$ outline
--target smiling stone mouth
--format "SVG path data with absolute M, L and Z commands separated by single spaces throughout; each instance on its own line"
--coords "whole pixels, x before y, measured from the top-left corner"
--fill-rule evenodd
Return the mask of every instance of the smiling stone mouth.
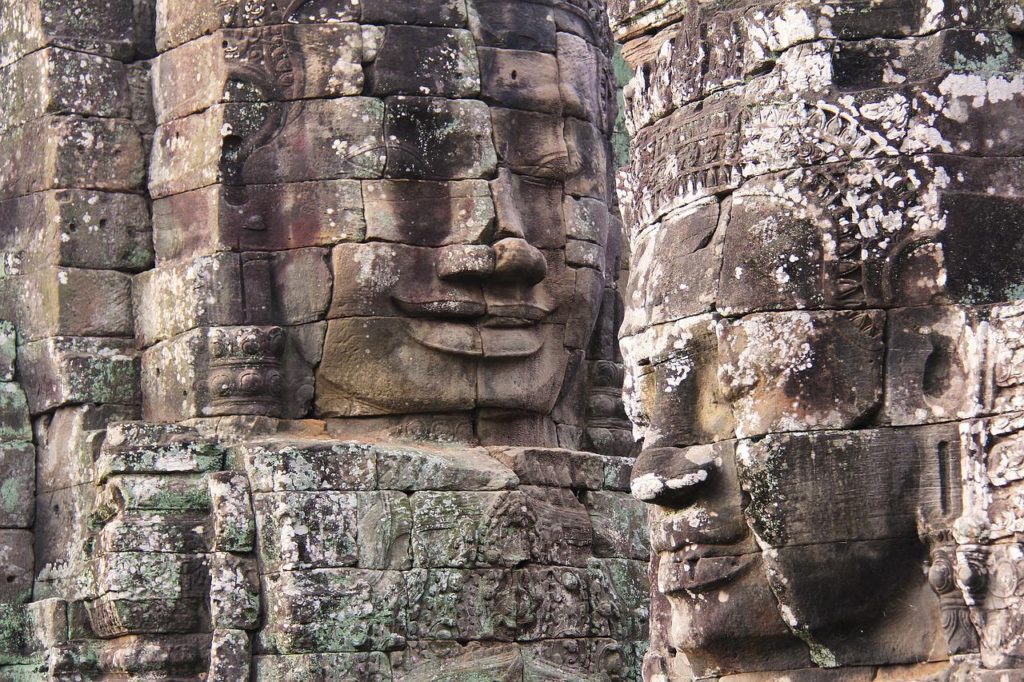
M 757 553 L 750 553 L 734 555 L 716 553 L 727 548 L 696 547 L 673 552 L 663 552 L 659 554 L 658 579 L 658 590 L 667 595 L 678 595 L 682 593 L 697 594 L 719 587 L 738 578 L 750 568 L 757 558 Z

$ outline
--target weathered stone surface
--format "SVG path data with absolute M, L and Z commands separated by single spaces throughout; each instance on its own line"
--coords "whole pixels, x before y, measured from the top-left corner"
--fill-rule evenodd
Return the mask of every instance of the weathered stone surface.
M 494 173 L 496 160 L 487 105 L 475 100 L 447 100 L 442 98 L 397 96 L 386 100 L 384 139 L 387 147 L 387 172 L 390 177 L 433 180 L 473 178 L 485 178 Z
M 594 533 L 594 556 L 647 560 L 650 552 L 647 545 L 646 514 L 642 508 L 634 504 L 627 493 L 598 490 L 587 492 L 583 499 Z
M 30 442 L 0 442 L 0 477 L 4 481 L 0 486 L 0 528 L 31 528 L 34 519 L 35 469 L 35 449 Z
M 261 561 L 267 572 L 286 571 L 354 566 L 357 562 L 357 498 L 355 494 L 336 491 L 307 492 L 257 493 L 253 500 L 258 529 Z
M 361 444 L 326 441 L 301 441 L 285 440 L 258 442 L 234 447 L 231 455 L 244 461 L 253 493 L 297 491 L 335 490 L 348 491 L 373 489 L 377 480 L 377 454 L 374 448 Z
M 540 448 L 489 448 L 493 457 L 509 467 L 518 477 L 521 484 L 577 489 L 600 489 L 603 485 L 603 462 L 599 457 L 580 452 L 572 452 L 567 450 Z
M 217 628 L 253 629 L 258 625 L 260 614 L 259 581 L 256 562 L 250 559 L 244 559 L 229 553 L 219 552 L 212 555 L 210 569 L 210 612 L 212 625 Z
M 358 545 L 358 564 L 360 568 L 395 570 L 406 570 L 412 567 L 412 557 L 410 544 L 413 525 L 413 513 L 408 495 L 395 491 L 357 493 L 358 509 L 358 527 L 356 534 Z
M 469 0 L 470 16 L 470 26 L 478 43 L 486 46 L 543 52 L 555 52 L 555 25 L 551 8 L 543 4 L 526 3 L 512 7 L 497 0 Z
M 112 336 L 130 336 L 133 328 L 131 297 L 132 281 L 129 275 L 112 271 L 71 268 L 47 268 L 38 270 L 24 279 L 19 302 L 19 332 L 24 340 L 31 341 L 56 336 L 91 337 Z
M 164 53 L 155 60 L 153 70 L 153 101 L 158 122 L 163 123 L 201 111 L 215 104 L 242 101 L 282 101 L 360 95 L 363 89 L 362 52 L 362 35 L 357 23 L 326 23 L 313 25 L 298 24 L 275 29 L 281 34 L 276 36 L 265 28 L 222 29 Z M 285 68 L 260 46 L 286 42 L 291 55 Z
M 57 48 L 46 48 L 32 53 L 10 65 L 0 68 L 0 91 L 0 133 L 48 114 L 75 114 L 107 118 L 127 118 L 129 114 L 127 80 L 124 66 L 118 61 Z
M 132 405 L 139 403 L 139 357 L 129 344 L 119 339 L 59 336 L 26 344 L 18 350 L 18 372 L 32 412 L 37 413 L 65 404 L 94 402 Z
M 390 667 L 386 653 L 380 652 L 368 653 L 327 653 L 255 656 L 253 663 L 255 679 L 259 682 L 328 682 L 335 679 L 365 679 L 373 682 L 390 679 Z
M 14 378 L 14 374 L 16 354 L 16 337 L 14 324 L 10 321 L 4 320 L 0 320 L 0 380 L 5 381 L 10 381 Z
M 0 33 L 0 65 L 6 66 L 22 56 L 48 45 L 56 45 L 80 52 L 97 54 L 122 59 L 130 57 L 133 51 L 132 3 L 127 0 L 118 0 L 109 3 L 90 0 L 75 0 L 71 2 L 56 2 L 52 0 L 38 0 L 5 6 L 0 18 L 4 28 Z
M 384 169 L 383 106 L 380 101 L 360 96 L 300 103 L 232 103 L 213 106 L 205 111 L 159 126 L 155 135 L 149 186 L 152 197 L 159 198 L 219 183 L 231 185 L 268 184 L 314 180 L 375 177 Z M 263 141 L 256 137 L 263 126 L 271 123 L 280 128 L 273 140 Z M 282 151 L 300 141 L 309 147 L 309 154 L 293 155 Z M 252 149 L 240 156 L 248 138 L 253 138 Z M 239 189 L 244 197 L 247 190 Z
M 562 114 L 562 101 L 558 86 L 559 65 L 556 59 L 550 55 L 526 50 L 514 50 L 480 47 L 476 50 L 480 61 L 481 98 L 498 106 L 555 114 Z
M 137 190 L 143 179 L 144 167 L 143 148 L 137 132 L 123 120 L 85 118 L 78 116 L 45 116 L 5 132 L 0 138 L 0 183 L 3 187 L 0 198 L 7 199 L 24 194 L 51 189 L 78 188 L 120 191 Z
M 247 478 L 242 474 L 227 471 L 211 474 L 207 480 L 213 515 L 213 549 L 229 552 L 248 552 L 252 550 L 255 538 L 256 522 L 253 513 L 253 505 Z
M 367 224 L 366 235 L 370 239 L 420 246 L 440 246 L 452 244 L 479 244 L 485 239 L 494 219 L 494 210 L 488 185 L 479 180 L 445 183 L 421 181 L 386 181 L 364 181 L 363 188 Z
M 251 668 L 250 662 L 251 652 L 248 633 L 243 630 L 222 629 L 218 628 L 213 632 L 210 648 L 210 669 L 208 677 L 210 681 L 226 682 L 230 680 L 249 679 Z
M 0 531 L 0 554 L 4 580 L 0 585 L 0 599 L 4 603 L 20 603 L 30 601 L 32 594 L 32 584 L 34 564 L 33 547 L 33 537 L 31 531 L 6 529 Z
M 378 96 L 395 95 L 427 95 L 454 98 L 473 96 L 480 92 L 480 77 L 473 41 L 469 32 L 465 30 L 391 25 L 385 29 L 383 40 L 377 49 L 376 58 L 368 70 L 371 93 Z
M 491 112 L 495 144 L 499 159 L 513 172 L 535 177 L 560 179 L 565 177 L 569 162 L 562 119 L 558 116 L 508 109 L 494 108 Z
M 247 188 L 245 200 L 242 204 L 230 201 L 232 189 L 214 185 L 156 200 L 153 205 L 153 240 L 158 258 L 169 260 L 213 254 L 218 251 L 283 250 L 306 246 L 328 246 L 344 241 L 360 241 L 365 236 L 366 228 L 359 182 L 354 180 L 325 180 L 312 182 L 251 186 Z
M 404 589 L 408 598 L 409 634 L 411 638 L 430 640 L 486 640 L 509 641 L 515 636 L 517 606 L 513 593 L 513 575 L 511 571 L 496 569 L 463 570 L 447 569 L 415 569 L 404 573 L 405 579 Z
M 0 246 L 3 250 L 20 252 L 24 266 L 47 265 L 83 268 L 136 271 L 149 267 L 153 258 L 153 247 L 150 239 L 148 215 L 145 198 L 132 194 L 68 189 L 35 193 L 0 202 L 0 218 L 8 227 L 0 237 Z

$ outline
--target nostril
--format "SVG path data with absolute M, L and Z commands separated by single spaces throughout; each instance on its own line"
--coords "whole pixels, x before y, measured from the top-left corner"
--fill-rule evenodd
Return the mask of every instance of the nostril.
M 543 280 L 546 275 L 547 263 L 542 252 L 523 239 L 515 238 L 507 238 L 496 242 L 493 246 L 495 257 L 495 264 L 494 275 L 496 279 L 501 279 L 520 282 L 531 285 L 536 284 Z

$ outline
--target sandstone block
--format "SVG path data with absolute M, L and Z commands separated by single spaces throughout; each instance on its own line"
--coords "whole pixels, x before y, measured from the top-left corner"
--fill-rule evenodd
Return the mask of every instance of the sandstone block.
M 461 447 L 456 449 L 419 447 L 415 448 L 390 445 L 386 447 L 380 446 L 376 447 L 380 488 L 405 491 L 430 490 L 503 490 L 518 487 L 519 479 L 510 469 L 494 459 L 483 448 Z
M 481 96 L 487 102 L 502 107 L 554 114 L 562 114 L 562 101 L 558 86 L 558 62 L 552 55 L 532 51 L 514 50 L 479 47 L 477 51 L 480 60 Z
M 271 273 L 274 308 L 279 314 L 275 317 L 285 324 L 300 324 L 321 319 L 325 314 L 331 298 L 332 276 L 327 260 L 327 250 L 320 248 L 304 248 L 275 253 L 271 261 Z
M 504 448 L 494 447 L 489 449 L 493 457 L 510 468 L 519 478 L 521 484 L 576 489 L 600 489 L 603 485 L 604 472 L 602 458 L 587 453 L 551 448 Z
M 477 42 L 484 46 L 542 52 L 554 52 L 556 47 L 555 33 L 556 29 L 551 7 L 532 3 L 517 7 L 510 6 L 500 0 L 468 0 L 469 12 L 469 25 Z
M 608 207 L 602 202 L 593 199 L 585 198 L 578 199 L 571 196 L 565 196 L 563 206 L 566 235 L 574 239 L 586 241 L 603 246 L 607 244 L 611 218 Z
M 385 137 L 387 148 L 387 172 L 390 177 L 433 180 L 442 180 L 489 177 L 494 173 L 497 160 L 491 135 L 491 124 L 487 104 L 474 100 L 449 100 L 440 98 L 397 96 L 386 100 Z
M 35 431 L 35 440 L 37 447 L 38 486 L 40 491 L 52 491 L 97 481 L 95 462 L 99 457 L 107 434 L 106 427 L 110 422 L 138 418 L 138 411 L 136 407 L 113 405 L 83 405 L 56 409 L 48 421 L 37 420 Z
M 180 420 L 198 416 L 239 415 L 243 414 L 278 415 L 282 411 L 281 402 L 285 396 L 281 370 L 281 358 L 285 351 L 286 339 L 283 330 L 277 327 L 248 327 L 202 327 L 159 343 L 145 351 L 142 358 L 143 412 L 146 419 L 163 421 Z
M 417 246 L 440 246 L 452 244 L 483 244 L 494 219 L 494 209 L 487 184 L 480 180 L 453 182 L 403 181 L 363 181 L 363 195 L 367 221 L 366 234 L 368 238 Z
M 405 611 L 407 596 L 403 581 L 403 573 L 392 571 L 373 571 L 350 568 L 340 568 L 276 573 L 264 575 L 263 593 L 270 597 L 266 606 L 267 626 L 263 636 L 273 640 L 276 650 L 281 653 L 317 653 L 348 652 L 366 649 L 389 650 L 403 644 L 406 632 Z
M 243 202 L 234 201 L 236 189 L 218 184 L 156 200 L 153 206 L 153 239 L 157 256 L 162 261 L 212 254 L 220 251 L 283 250 L 307 246 L 328 246 L 344 241 L 361 241 L 367 232 L 359 183 L 354 180 L 323 180 L 283 184 L 246 186 Z
M 500 168 L 496 179 L 490 183 L 496 213 L 498 233 L 514 236 L 521 235 L 531 244 L 541 249 L 558 249 L 564 246 L 566 234 L 569 230 L 560 211 L 562 199 L 562 187 L 558 184 L 552 184 L 509 172 L 507 168 Z M 550 268 L 548 279 L 552 278 Z
M 319 413 L 326 416 L 352 416 L 431 411 L 464 410 L 473 408 L 477 395 L 477 371 L 475 362 L 434 350 L 414 337 L 418 330 L 402 318 L 349 318 L 329 320 L 323 360 L 318 371 L 316 387 L 316 406 Z M 342 281 L 344 270 L 335 267 L 338 281 Z M 399 364 L 406 369 L 400 373 L 392 371 Z
M 591 630 L 594 635 L 612 637 L 619 642 L 646 638 L 648 629 L 649 594 L 648 563 L 645 556 L 643 561 L 624 559 L 592 559 L 588 565 L 590 584 L 590 605 L 593 621 Z
M 426 640 L 487 640 L 510 641 L 515 637 L 517 605 L 513 593 L 512 571 L 495 569 L 474 570 L 438 569 L 414 569 L 403 573 L 405 580 L 404 587 L 408 600 L 408 625 L 410 638 Z
M 498 156 L 511 171 L 525 175 L 541 178 L 561 179 L 565 177 L 569 163 L 569 159 L 563 129 L 563 120 L 557 116 L 509 109 L 491 108 L 491 117 L 494 130 L 494 140 Z
M 356 533 L 358 545 L 358 564 L 360 568 L 392 570 L 406 570 L 412 567 L 412 556 L 410 546 L 410 538 L 413 526 L 413 515 L 409 496 L 396 491 L 358 492 L 358 528 Z
M 35 505 L 34 501 L 35 489 L 35 449 L 31 442 L 0 442 L 0 478 L 3 482 L 0 492 L 0 528 L 31 528 L 34 517 Z
M 258 626 L 260 613 L 259 574 L 255 559 L 239 556 L 224 552 L 215 552 L 210 559 L 210 612 L 212 624 L 215 628 L 234 628 L 242 630 L 254 629 Z
M 96 466 L 96 476 L 101 481 L 113 474 L 199 473 L 219 470 L 223 465 L 224 455 L 222 447 L 217 443 L 201 437 L 195 430 L 188 427 L 170 424 L 157 424 L 146 422 L 120 422 L 109 425 Z
M 249 679 L 251 670 L 251 650 L 248 632 L 238 629 L 225 629 L 219 628 L 214 630 L 211 640 L 209 673 L 207 679 L 211 682 L 230 682 L 236 680 Z
M 16 333 L 15 328 L 12 322 L 4 320 L 0 320 L 0 381 L 13 381 L 16 356 Z
M 97 54 L 121 60 L 131 57 L 133 49 L 132 1 L 128 0 L 117 0 L 113 2 L 98 2 L 94 0 L 75 0 L 68 2 L 53 0 L 34 0 L 6 5 L 0 11 L 0 42 L 4 47 L 0 49 L 0 66 L 6 66 L 22 56 L 49 45 L 56 45 L 83 53 Z
M 595 556 L 643 560 L 647 560 L 650 554 L 647 537 L 646 509 L 627 493 L 596 490 L 587 492 L 583 499 L 594 533 L 593 547 Z
M 557 36 L 557 53 L 558 71 L 560 75 L 559 87 L 566 115 L 601 125 L 599 103 L 603 93 L 601 89 L 603 85 L 599 80 L 599 51 L 578 36 L 560 32 Z
M 752 436 L 770 432 L 849 428 L 859 423 L 879 406 L 883 389 L 884 313 L 880 311 L 852 312 L 769 313 L 750 315 L 732 324 L 723 324 L 719 329 L 721 364 L 719 376 L 726 397 L 733 406 L 737 436 Z
M 240 473 L 225 471 L 212 474 L 207 478 L 213 516 L 213 526 L 214 548 L 226 552 L 251 552 L 253 547 L 256 521 L 253 515 L 248 479 Z
M 48 114 L 76 114 L 106 118 L 128 118 L 130 114 L 125 67 L 120 62 L 102 57 L 56 48 L 46 48 L 32 53 L 12 64 L 0 68 L 0 114 L 0 134 Z
M 533 567 L 514 570 L 517 625 L 517 640 L 524 641 L 562 637 L 584 637 L 589 634 L 591 621 L 590 602 L 590 587 L 587 573 L 584 569 L 560 567 Z
M 389 25 L 386 29 L 374 61 L 368 70 L 371 93 L 378 96 L 395 95 L 427 95 L 452 98 L 471 97 L 480 92 L 480 78 L 476 52 L 471 34 L 466 30 L 415 26 Z
M 159 198 L 223 182 L 233 186 L 351 178 L 379 177 L 384 167 L 383 105 L 376 100 L 359 96 L 295 103 L 232 103 L 213 106 L 205 111 L 159 126 L 155 135 L 149 185 L 152 197 Z M 245 141 L 258 133 L 264 125 L 272 126 L 279 133 L 264 144 L 258 144 L 243 158 L 238 154 Z M 288 151 L 298 145 L 309 148 L 309 153 L 293 154 Z
M 65 266 L 74 268 L 106 269 L 136 271 L 149 267 L 153 257 L 148 215 L 145 198 L 132 194 L 68 189 L 35 193 L 0 202 L 0 218 L 9 228 L 0 238 L 0 249 L 22 252 L 24 266 Z
M 362 679 L 374 681 L 388 679 L 391 670 L 386 653 L 380 652 L 366 653 L 324 653 L 281 655 L 258 655 L 253 658 L 254 673 L 256 682 L 328 682 L 339 679 Z
M 414 565 L 421 568 L 467 568 L 486 565 L 513 566 L 519 562 L 529 560 L 534 529 L 526 511 L 526 502 L 520 493 L 486 492 L 418 492 L 411 496 L 413 519 L 411 536 Z
M 720 216 L 718 203 L 700 203 L 671 214 L 634 242 L 634 265 L 630 270 L 626 294 L 627 309 L 623 323 L 623 333 L 630 334 L 639 331 L 644 327 L 696 315 L 711 309 L 716 300 L 722 258 L 721 247 L 715 235 Z
M 178 475 L 120 475 L 109 478 L 106 483 L 105 495 L 112 496 L 121 511 L 159 512 L 208 512 L 211 508 L 210 493 L 204 476 L 197 474 L 182 474 Z
M 78 116 L 46 116 L 9 130 L 0 137 L 0 183 L 3 187 L 0 197 L 6 199 L 20 195 L 49 189 L 80 188 L 103 190 L 130 191 L 137 189 L 142 181 L 145 167 L 143 147 L 138 133 L 128 122 L 118 119 L 83 118 Z
M 68 403 L 116 403 L 131 405 L 140 403 L 138 379 L 139 375 L 139 358 L 129 342 L 118 339 L 58 336 L 26 344 L 19 349 L 18 370 L 32 412 L 37 413 Z
M 168 522 L 168 516 L 146 513 L 122 514 L 104 524 L 96 537 L 96 547 L 101 553 L 166 552 L 178 554 L 200 554 L 209 551 L 213 541 L 208 525 L 208 518 L 206 512 L 175 512 L 173 516 L 173 522 Z
M 339 490 L 344 491 L 368 490 L 374 488 L 377 478 L 377 460 L 375 447 L 354 443 L 340 443 L 329 441 L 298 441 L 290 440 L 257 442 L 232 447 L 232 456 L 243 460 L 254 493 Z
M 43 268 L 24 278 L 19 305 L 19 332 L 23 339 L 31 341 L 54 336 L 131 336 L 133 328 L 131 301 L 131 276 L 114 271 L 71 268 Z
M 219 103 L 246 101 L 283 101 L 316 98 L 328 98 L 362 94 L 363 85 L 361 29 L 356 23 L 330 23 L 312 25 L 296 24 L 269 29 L 265 27 L 221 29 L 162 54 L 155 60 L 152 74 L 155 112 L 160 124 L 204 110 Z M 263 49 L 281 49 L 282 45 L 288 53 L 284 68 Z M 254 50 L 253 44 L 265 46 Z
M 411 24 L 427 26 L 443 26 L 460 27 L 465 25 L 467 18 L 465 0 L 426 0 L 410 5 L 402 0 L 365 0 L 362 4 L 362 19 L 364 23 L 381 24 Z
M 565 186 L 566 192 L 575 196 L 585 196 L 608 202 L 610 197 L 612 163 L 609 144 L 599 129 L 590 124 L 571 118 L 565 121 L 565 146 L 568 152 L 568 175 Z
M 0 569 L 4 579 L 0 584 L 0 603 L 19 603 L 28 602 L 32 597 L 32 585 L 34 565 L 33 536 L 31 531 L 6 529 L 0 531 Z
M 253 500 L 260 540 L 260 556 L 266 571 L 288 571 L 355 566 L 357 562 L 357 498 L 355 493 L 335 491 L 305 492 L 256 493 Z
M 16 441 L 31 441 L 33 437 L 26 396 L 19 384 L 12 382 L 0 382 L 0 443 Z
M 358 21 L 360 17 L 360 6 L 344 0 L 329 0 L 312 7 L 299 6 L 286 16 L 276 7 L 268 11 L 264 5 L 230 5 L 226 8 L 214 0 L 201 0 L 194 2 L 187 0 L 163 0 L 158 3 L 156 14 L 156 47 L 162 52 L 222 28 L 269 27 L 284 24 L 302 25 L 311 24 L 335 25 L 339 23 Z

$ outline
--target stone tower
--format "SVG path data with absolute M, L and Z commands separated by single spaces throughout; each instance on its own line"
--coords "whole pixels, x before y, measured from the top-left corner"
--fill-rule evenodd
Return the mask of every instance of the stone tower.
M 643 506 L 628 495 L 633 441 L 619 396 L 623 372 L 615 338 L 621 314 L 622 233 L 614 192 L 611 139 L 617 113 L 611 38 L 603 5 L 593 0 L 361 0 L 19 0 L 0 4 L 0 319 L 0 468 L 2 472 L 0 668 L 1 679 L 311 680 L 637 679 L 647 636 L 647 547 Z

